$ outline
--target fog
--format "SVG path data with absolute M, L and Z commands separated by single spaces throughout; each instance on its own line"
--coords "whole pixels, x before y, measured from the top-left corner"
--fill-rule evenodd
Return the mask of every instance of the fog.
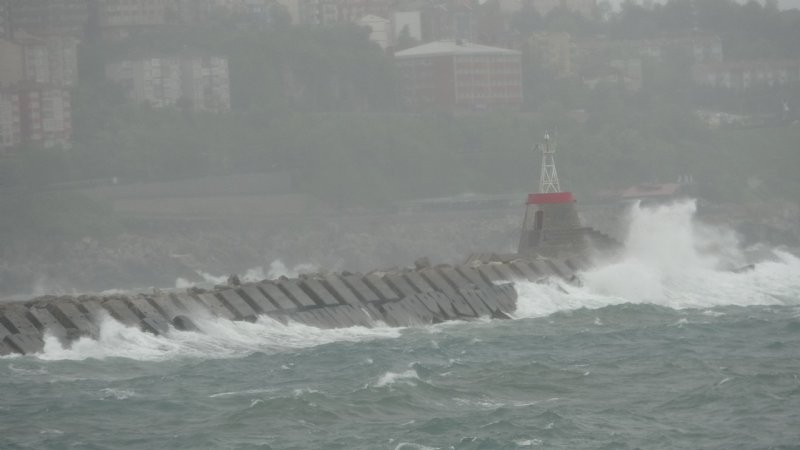
M 800 0 L 777 0 L 777 6 L 781 9 L 791 9 L 800 8 Z M 616 0 L 609 2 L 616 8 L 620 8 L 625 0 Z M 654 3 L 663 4 L 668 2 L 664 0 L 650 0 Z M 647 0 L 641 0 L 633 2 L 639 4 L 645 4 Z M 741 0 L 737 3 L 744 4 L 748 2 L 745 0 Z M 762 5 L 766 4 L 765 0 L 758 1 Z
M 0 0 L 0 298 L 190 285 L 258 268 L 264 275 L 278 267 L 360 271 L 413 264 L 421 256 L 437 262 L 458 262 L 472 252 L 509 252 L 515 250 L 526 194 L 537 191 L 541 156 L 535 145 L 551 135 L 562 189 L 574 192 L 584 222 L 610 235 L 621 236 L 620 213 L 633 201 L 664 203 L 687 197 L 698 199 L 698 217 L 736 230 L 739 242 L 800 247 L 800 12 L 799 1 L 672 0 L 665 2 L 450 0 L 259 0 L 255 1 L 175 0 L 117 2 L 110 0 Z

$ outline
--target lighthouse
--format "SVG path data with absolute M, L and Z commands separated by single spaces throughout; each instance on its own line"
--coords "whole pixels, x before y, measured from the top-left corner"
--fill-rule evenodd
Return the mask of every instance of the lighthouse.
M 537 144 L 536 149 L 541 151 L 542 159 L 538 192 L 528 195 L 518 250 L 518 254 L 525 256 L 557 257 L 572 254 L 582 254 L 587 249 L 587 227 L 583 227 L 576 209 L 574 196 L 571 192 L 561 191 L 555 160 L 556 145 L 547 133 L 543 144 Z

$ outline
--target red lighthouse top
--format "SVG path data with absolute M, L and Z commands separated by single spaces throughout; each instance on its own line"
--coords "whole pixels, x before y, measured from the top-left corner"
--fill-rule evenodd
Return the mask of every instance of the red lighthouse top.
M 548 204 L 571 203 L 576 200 L 571 192 L 555 192 L 553 193 L 537 193 L 529 194 L 527 201 L 527 205 L 538 204 Z

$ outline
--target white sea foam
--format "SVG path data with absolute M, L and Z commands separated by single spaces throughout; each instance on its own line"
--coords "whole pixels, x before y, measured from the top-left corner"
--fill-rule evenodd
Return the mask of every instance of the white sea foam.
M 99 393 L 102 399 L 109 399 L 124 400 L 128 399 L 137 395 L 135 391 L 130 389 L 121 389 L 109 388 L 101 389 Z
M 39 431 L 39 434 L 44 435 L 62 435 L 65 433 L 61 430 L 55 429 L 43 429 Z
M 267 270 L 262 266 L 255 266 L 245 271 L 240 277 L 243 282 L 255 282 L 267 279 L 272 279 L 284 276 L 291 278 L 297 277 L 301 274 L 309 273 L 318 271 L 318 267 L 315 264 L 303 263 L 290 267 L 285 264 L 282 260 L 278 259 L 271 262 Z M 196 271 L 197 275 L 203 281 L 193 281 L 180 277 L 176 279 L 174 287 L 178 289 L 185 289 L 196 286 L 207 287 L 223 284 L 227 282 L 229 275 L 216 275 L 201 271 Z
M 262 266 L 258 266 L 247 270 L 242 276 L 242 281 L 247 282 L 257 282 L 265 279 L 266 277 Z
M 196 283 L 193 282 L 181 277 L 180 277 L 176 279 L 174 288 L 179 289 L 186 289 L 194 286 Z
M 724 228 L 714 228 L 695 221 L 695 202 L 682 202 L 671 205 L 652 208 L 636 206 L 632 209 L 630 226 L 624 253 L 618 260 L 581 273 L 582 287 L 576 287 L 554 280 L 547 284 L 519 283 L 517 287 L 520 298 L 516 316 L 521 317 L 539 317 L 549 315 L 558 311 L 585 308 L 593 309 L 622 303 L 648 303 L 677 309 L 688 308 L 707 308 L 726 305 L 767 305 L 796 303 L 800 290 L 800 259 L 788 253 L 775 251 L 773 259 L 755 263 L 752 270 L 736 273 L 729 269 L 742 266 L 745 262 L 733 232 Z
M 219 393 L 212 394 L 207 397 L 211 398 L 217 398 L 239 396 L 257 394 L 271 393 L 276 391 L 278 389 L 272 388 L 261 388 L 259 389 L 252 389 L 240 391 L 223 392 Z
M 432 447 L 426 446 L 421 444 L 413 443 L 402 442 L 395 447 L 395 450 L 439 450 L 439 447 Z
M 66 348 L 54 337 L 46 336 L 44 349 L 37 357 L 44 360 L 69 360 L 102 359 L 119 357 L 137 360 L 154 361 L 185 357 L 210 358 L 222 358 L 242 356 L 256 352 L 273 352 L 304 348 L 338 341 L 358 341 L 398 337 L 400 330 L 383 327 L 373 328 L 356 327 L 326 330 L 293 323 L 285 325 L 266 317 L 260 317 L 255 323 L 237 322 L 219 318 L 194 318 L 194 323 L 200 328 L 198 332 L 170 330 L 167 334 L 157 336 L 123 324 L 107 317 L 101 320 L 99 339 L 85 337 L 79 339 Z
M 271 263 L 267 274 L 267 278 L 277 278 L 281 276 L 292 278 L 296 277 L 304 273 L 309 273 L 318 271 L 318 267 L 314 264 L 302 263 L 289 268 L 280 260 L 276 260 Z
M 418 373 L 413 368 L 402 372 L 387 372 L 382 375 L 374 385 L 376 387 L 380 387 L 389 386 L 398 383 L 402 383 L 411 385 L 415 385 L 414 380 L 420 380 Z
M 540 439 L 527 439 L 523 440 L 517 440 L 513 442 L 519 447 L 528 447 L 539 446 L 543 444 L 543 441 Z

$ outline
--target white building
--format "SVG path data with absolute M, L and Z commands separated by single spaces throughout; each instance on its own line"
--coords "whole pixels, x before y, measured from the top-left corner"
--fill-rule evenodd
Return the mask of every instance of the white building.
M 391 22 L 387 19 L 373 15 L 363 15 L 356 23 L 360 26 L 370 28 L 371 31 L 369 39 L 381 46 L 384 50 L 392 44 L 393 40 L 393 36 L 390 30 Z
M 176 105 L 181 96 L 180 62 L 178 58 L 148 58 L 136 60 L 128 60 L 107 64 L 106 69 L 107 77 L 124 88 L 129 98 L 136 103 L 145 104 L 157 108 Z
M 511 13 L 518 12 L 524 6 L 532 6 L 540 15 L 544 16 L 548 14 L 554 9 L 562 6 L 588 17 L 592 14 L 597 5 L 597 0 L 499 0 L 501 6 L 501 10 L 506 13 Z
M 692 69 L 694 82 L 699 85 L 732 89 L 746 89 L 758 86 L 777 86 L 800 83 L 800 61 L 786 60 L 779 60 L 775 61 L 741 61 L 705 64 L 695 64 Z
M 172 0 L 106 0 L 99 3 L 99 18 L 102 27 L 120 27 L 143 26 L 162 25 L 167 22 L 167 15 L 173 5 Z
M 18 36 L 16 40 L 22 45 L 23 55 L 24 77 L 26 81 L 69 88 L 76 87 L 78 80 L 78 71 L 77 54 L 79 41 L 76 37 L 56 36 L 37 37 L 27 36 Z
M 421 12 L 419 11 L 401 11 L 399 12 L 394 12 L 392 17 L 394 37 L 395 39 L 400 36 L 404 29 L 408 29 L 409 36 L 418 41 L 422 41 Z
M 192 58 L 181 60 L 181 74 L 183 99 L 188 100 L 191 107 L 194 111 L 221 112 L 230 110 L 230 87 L 228 64 L 226 59 L 215 57 L 208 58 Z

